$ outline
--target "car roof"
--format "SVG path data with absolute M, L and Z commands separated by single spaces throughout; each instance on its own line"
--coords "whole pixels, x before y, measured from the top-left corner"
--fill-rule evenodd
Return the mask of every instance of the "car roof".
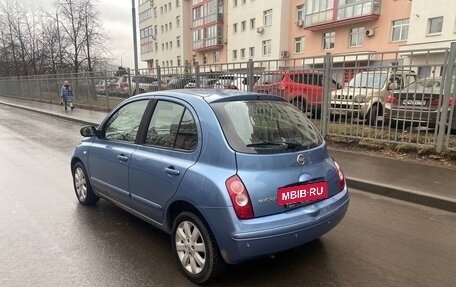
M 285 101 L 284 99 L 276 95 L 242 91 L 237 90 L 223 89 L 180 89 L 176 90 L 172 90 L 153 92 L 146 93 L 135 96 L 129 99 L 150 98 L 154 96 L 167 96 L 191 101 L 197 98 L 202 99 L 209 103 L 232 101 L 243 100 L 264 100 Z

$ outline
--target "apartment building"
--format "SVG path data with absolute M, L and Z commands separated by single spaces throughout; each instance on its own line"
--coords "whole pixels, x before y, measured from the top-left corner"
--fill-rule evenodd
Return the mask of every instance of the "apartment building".
M 420 77 L 424 77 L 433 75 L 438 76 L 442 75 L 444 71 L 442 67 L 446 56 L 445 50 L 450 47 L 450 42 L 456 42 L 456 1 L 450 0 L 438 2 L 439 3 L 426 0 L 413 0 L 410 15 L 410 24 L 407 43 L 400 46 L 400 50 L 404 52 L 404 64 L 419 65 L 417 73 Z
M 250 59 L 259 62 L 273 60 L 265 65 L 255 65 L 272 69 L 283 68 L 284 62 L 288 67 L 303 68 L 322 68 L 324 56 L 328 53 L 334 55 L 334 67 L 340 68 L 343 73 L 339 80 L 345 81 L 351 78 L 357 69 L 349 68 L 377 65 L 417 63 L 423 62 L 423 66 L 417 71 L 420 76 L 432 73 L 442 74 L 441 65 L 445 57 L 445 52 L 435 51 L 421 55 L 407 51 L 435 48 L 448 48 L 451 42 L 456 40 L 456 17 L 453 12 L 456 7 L 456 1 L 448 0 L 438 5 L 427 0 L 244 0 L 139 0 L 139 16 L 141 60 L 147 62 L 149 67 L 193 66 L 197 61 L 200 65 L 208 64 L 245 63 Z M 219 68 L 226 70 L 228 66 Z
M 271 0 L 267 1 L 255 0 L 232 0 L 228 5 L 228 15 L 227 28 L 228 26 L 227 40 L 228 62 L 244 62 L 250 59 L 259 60 L 271 60 L 289 57 L 289 46 L 288 41 L 290 33 L 289 29 L 290 22 L 286 20 L 290 18 L 290 8 L 291 0 Z
M 191 15 L 191 45 L 186 48 L 191 50 L 193 63 L 197 62 L 202 65 L 207 64 L 225 63 L 227 61 L 225 48 L 226 42 L 225 20 L 227 16 L 225 8 L 228 1 L 226 0 L 192 0 Z
M 183 66 L 187 62 L 191 61 L 192 57 L 191 50 L 187 47 L 190 47 L 192 42 L 190 24 L 191 26 L 191 16 L 189 12 L 191 10 L 190 1 L 186 0 L 170 0 L 166 1 L 152 0 L 139 0 L 138 5 L 138 15 L 140 42 L 140 60 L 147 62 L 148 69 L 153 73 L 155 68 L 158 66 L 165 68 L 177 66 Z
M 407 40 L 411 7 L 411 1 L 405 0 L 294 0 L 291 8 L 294 12 L 291 17 L 290 34 L 291 58 L 308 57 L 306 56 L 321 57 L 320 59 L 309 59 L 306 63 L 316 68 L 320 67 L 326 52 L 335 55 L 344 54 L 344 57 L 334 57 L 334 67 L 343 67 L 373 65 L 389 61 L 394 62 L 402 61 L 394 51 L 398 51 L 400 45 L 405 44 Z M 343 81 L 350 79 L 357 70 L 347 69 Z M 382 54 L 381 53 L 392 51 L 394 53 Z

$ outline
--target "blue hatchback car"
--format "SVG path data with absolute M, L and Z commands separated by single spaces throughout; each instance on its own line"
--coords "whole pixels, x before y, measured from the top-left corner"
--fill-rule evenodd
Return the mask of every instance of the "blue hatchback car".
M 203 283 L 220 274 L 226 264 L 233 264 L 287 250 L 319 238 L 337 225 L 345 215 L 349 204 L 349 195 L 343 173 L 337 163 L 329 156 L 325 142 L 310 120 L 298 109 L 281 98 L 273 95 L 223 90 L 193 90 L 173 90 L 143 94 L 127 99 L 114 109 L 98 127 L 89 126 L 81 129 L 82 141 L 75 149 L 71 162 L 71 168 L 76 195 L 82 205 L 94 205 L 101 197 L 110 201 L 171 235 L 172 249 L 182 271 L 192 282 Z

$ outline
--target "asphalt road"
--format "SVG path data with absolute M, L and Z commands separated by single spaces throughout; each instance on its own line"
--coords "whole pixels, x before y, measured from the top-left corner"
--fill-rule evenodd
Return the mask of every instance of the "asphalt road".
M 177 264 L 172 257 L 169 236 L 103 200 L 96 207 L 88 208 L 79 205 L 74 194 L 69 166 L 72 149 L 80 138 L 78 124 L 0 105 L 0 286 L 194 286 L 177 271 Z M 276 256 L 229 267 L 223 277 L 208 286 L 456 286 L 455 273 L 456 243 L 456 214 L 384 198 L 360 191 L 352 190 L 352 201 L 346 217 L 340 225 L 319 240 Z

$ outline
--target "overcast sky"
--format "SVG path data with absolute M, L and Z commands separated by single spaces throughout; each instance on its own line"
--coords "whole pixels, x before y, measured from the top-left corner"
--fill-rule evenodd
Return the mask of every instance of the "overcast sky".
M 111 52 L 111 62 L 115 65 L 120 65 L 122 60 L 123 66 L 134 68 L 133 37 L 132 14 L 132 0 L 98 0 L 98 9 L 104 30 L 111 39 L 111 41 L 104 46 Z M 47 9 L 51 8 L 55 0 L 43 0 L 39 1 L 33 0 L 18 0 L 21 1 L 28 2 L 33 5 Z M 146 67 L 146 63 L 139 60 L 140 55 L 138 53 L 138 59 L 139 67 L 142 68 Z M 135 0 L 136 8 L 136 14 L 137 12 L 137 8 L 138 0 Z M 136 33 L 139 40 L 139 32 Z

